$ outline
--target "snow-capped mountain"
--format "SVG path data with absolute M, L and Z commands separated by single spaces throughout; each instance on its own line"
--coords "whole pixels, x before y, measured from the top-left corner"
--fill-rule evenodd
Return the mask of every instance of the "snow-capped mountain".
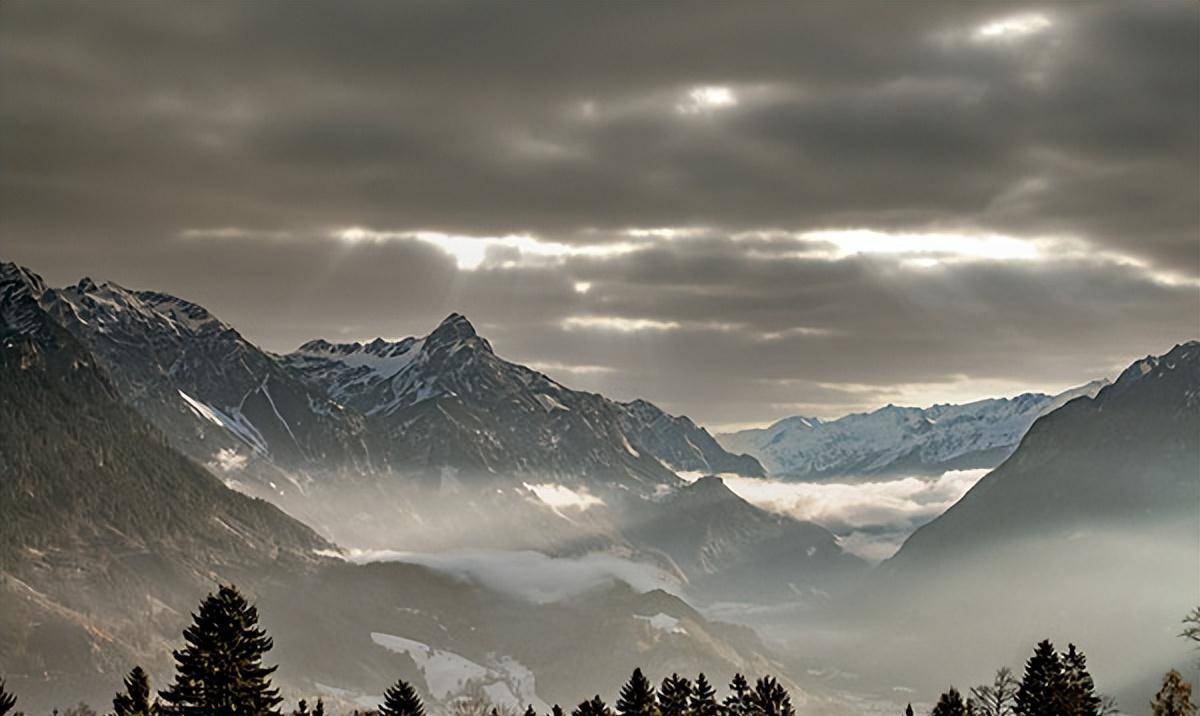
M 593 393 L 571 390 L 541 373 L 501 358 L 465 317 L 452 313 L 427 336 L 391 342 L 378 339 L 369 343 L 332 344 L 323 340 L 312 340 L 284 358 L 286 365 L 326 392 L 334 401 L 371 419 L 373 428 L 385 436 L 387 458 L 392 464 L 412 469 L 449 467 L 468 473 L 523 473 L 555 478 L 593 478 L 639 483 L 644 486 L 674 483 L 673 469 L 761 474 L 761 469 L 751 457 L 729 455 L 686 417 L 676 418 L 643 401 L 622 404 Z
M 321 692 L 330 706 L 373 706 L 383 689 L 400 677 L 413 682 L 434 708 L 479 687 L 505 708 L 569 700 L 596 684 L 614 689 L 638 663 L 728 679 L 735 672 L 779 671 L 768 649 L 747 630 L 710 621 L 679 598 L 663 592 L 634 590 L 611 573 L 548 601 L 523 598 L 454 571 L 400 563 L 349 564 L 333 557 L 338 548 L 274 506 L 234 491 L 178 451 L 125 400 L 104 365 L 41 304 L 64 311 L 60 296 L 46 299 L 39 278 L 10 266 L 0 266 L 0 571 L 0 624 L 9 625 L 0 652 L 0 669 L 28 709 L 50 710 L 68 689 L 72 698 L 98 703 L 112 697 L 114 675 L 141 663 L 159 684 L 172 669 L 171 649 L 177 647 L 191 611 L 216 582 L 235 583 L 259 606 L 275 640 L 274 657 L 288 666 L 274 677 L 289 701 Z M 142 296 L 137 318 L 161 326 L 162 303 Z M 84 313 L 74 319 L 132 335 L 107 313 Z M 226 331 L 220 324 L 192 315 L 209 330 Z M 590 563 L 565 560 L 568 573 Z M 130 300 L 114 291 L 104 298 Z
M 98 358 L 125 400 L 166 433 L 178 447 L 228 480 L 267 497 L 300 498 L 317 480 L 419 472 L 441 479 L 446 468 L 460 475 L 509 473 L 546 478 L 638 484 L 645 489 L 675 480 L 672 470 L 762 474 L 754 458 L 730 455 L 687 418 L 670 416 L 643 400 L 624 405 L 596 394 L 574 391 L 531 369 L 500 359 L 464 316 L 452 314 L 425 338 L 334 345 L 317 339 L 284 358 L 263 351 L 200 305 L 162 293 L 135 290 L 86 278 L 63 289 L 48 288 L 38 275 L 13 264 L 0 264 L 0 290 L 29 296 Z
M 109 282 L 98 284 L 87 278 L 64 289 L 48 288 L 37 275 L 9 263 L 0 267 L 0 290 L 28 293 L 55 322 L 82 342 L 106 370 L 123 399 L 168 435 L 178 448 L 223 476 L 267 494 L 301 492 L 306 473 L 318 470 L 363 470 L 369 466 L 362 418 L 343 410 L 320 391 L 294 376 L 273 356 L 258 348 L 201 306 L 160 292 L 131 290 Z
M 1125 527 L 1132 521 L 1153 520 L 1177 513 L 1197 521 L 1196 505 L 1200 498 L 1200 340 L 1178 345 L 1164 355 L 1147 357 L 1128 366 L 1114 383 L 1103 388 L 1092 398 L 1071 402 L 1037 420 L 1008 461 L 979 481 L 961 500 L 936 519 L 916 531 L 886 565 L 892 571 L 916 561 L 937 562 L 944 554 L 1012 534 L 1033 534 L 1082 522 L 1118 520 Z
M 831 421 L 799 416 L 783 419 L 766 428 L 746 430 L 716 437 L 728 451 L 743 451 L 758 458 L 771 474 L 792 479 L 810 479 L 904 473 L 917 474 L 939 473 L 949 469 L 989 468 L 999 464 L 1009 455 L 1036 419 L 1077 397 L 1095 395 L 1108 381 L 1095 381 L 1054 396 L 1030 392 L 1011 398 L 988 399 L 960 405 L 941 404 L 926 408 L 888 406 L 869 413 L 852 414 Z
M 622 404 L 622 428 L 633 442 L 644 447 L 676 471 L 709 474 L 731 473 L 749 477 L 765 477 L 765 471 L 756 459 L 748 455 L 728 453 L 709 433 L 686 416 L 672 416 L 649 402 L 641 399 Z
M 1080 635 L 1095 663 L 1121 664 L 1128 678 L 1116 695 L 1128 704 L 1154 691 L 1164 670 L 1192 659 L 1191 648 L 1177 636 L 1179 620 L 1195 605 L 1200 569 L 1196 556 L 1200 498 L 1200 342 L 1191 341 L 1160 355 L 1137 361 L 1094 397 L 1074 400 L 1038 419 L 1005 462 L 985 476 L 956 504 L 911 535 L 898 552 L 876 570 L 875 580 L 844 604 L 846 623 L 859 627 L 864 613 L 884 613 L 878 654 L 896 664 L 919 663 L 935 654 L 954 653 L 964 671 L 983 670 L 1044 634 Z

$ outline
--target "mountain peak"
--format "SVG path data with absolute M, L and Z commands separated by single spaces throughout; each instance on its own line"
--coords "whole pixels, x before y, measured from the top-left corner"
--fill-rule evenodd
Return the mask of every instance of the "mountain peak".
M 478 337 L 476 330 L 469 320 L 461 314 L 456 312 L 449 315 L 427 336 L 426 341 L 428 345 L 439 345 L 467 341 Z
M 15 263 L 5 262 L 0 262 L 0 284 L 16 283 L 20 285 L 36 298 L 47 289 L 42 277 L 26 268 Z

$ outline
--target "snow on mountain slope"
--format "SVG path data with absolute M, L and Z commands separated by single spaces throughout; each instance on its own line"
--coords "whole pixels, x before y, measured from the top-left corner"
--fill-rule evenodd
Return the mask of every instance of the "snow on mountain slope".
M 312 340 L 284 358 L 287 365 L 350 410 L 364 414 L 387 436 L 388 456 L 392 463 L 417 468 L 448 466 L 469 472 L 538 474 L 558 477 L 615 478 L 649 486 L 675 482 L 672 468 L 762 475 L 761 467 L 751 458 L 727 454 L 709 435 L 686 418 L 673 417 L 644 401 L 622 404 L 596 394 L 571 390 L 541 373 L 500 358 L 463 315 L 451 314 L 427 336 L 391 342 L 378 339 L 369 343 L 332 344 L 323 340 Z
M 341 409 L 337 404 L 281 366 L 277 358 L 259 349 L 201 306 L 160 292 L 131 290 L 110 282 L 98 284 L 88 278 L 63 289 L 48 288 L 36 275 L 12 264 L 0 264 L 0 292 L 29 294 L 52 320 L 82 342 L 110 375 L 122 398 L 168 435 L 174 445 L 199 462 L 208 464 L 230 481 L 254 487 L 263 495 L 299 489 L 297 476 L 314 469 L 361 469 L 367 462 L 362 419 Z
M 939 473 L 949 469 L 992 467 L 1004 460 L 1037 418 L 1080 396 L 1094 396 L 1108 381 L 1095 381 L 1054 396 L 1029 392 L 1012 398 L 987 399 L 961 405 L 941 404 L 926 408 L 887 406 L 870 413 L 853 414 L 831 421 L 797 416 L 784 419 L 764 429 L 747 430 L 718 436 L 718 441 L 729 451 L 744 451 L 758 458 L 773 475 L 798 479 L 907 473 Z

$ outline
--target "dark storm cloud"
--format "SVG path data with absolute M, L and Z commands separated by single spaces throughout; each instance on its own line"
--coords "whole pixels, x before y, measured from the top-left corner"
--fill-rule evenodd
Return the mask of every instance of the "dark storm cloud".
M 993 389 L 1067 385 L 1194 334 L 1198 323 L 1200 10 L 1191 2 L 1046 5 L 917 3 L 773 5 L 350 3 L 79 4 L 0 3 L 0 234 L 4 258 L 26 262 L 59 284 L 86 273 L 194 297 L 273 349 L 286 349 L 314 335 L 351 338 L 423 332 L 448 309 L 466 310 L 508 355 L 542 364 L 563 381 L 631 396 L 643 394 L 713 422 L 751 421 L 803 410 L 827 414 L 909 396 L 928 383 L 933 397 Z M 861 254 L 802 235 L 830 228 L 1002 236 L 1034 256 L 976 255 L 968 251 Z M 407 236 L 417 230 L 481 237 L 527 234 L 545 256 L 497 240 L 477 270 L 436 240 Z M 629 235 L 630 227 L 702 227 L 683 236 Z M 376 232 L 363 242 L 336 239 L 348 226 Z M 636 245 L 632 253 L 604 254 L 617 243 Z

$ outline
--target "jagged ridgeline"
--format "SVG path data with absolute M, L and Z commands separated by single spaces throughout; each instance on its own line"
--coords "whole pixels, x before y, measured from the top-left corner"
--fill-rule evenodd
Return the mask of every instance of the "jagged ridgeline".
M 31 712 L 63 704 L 62 694 L 96 703 L 111 697 L 114 677 L 138 662 L 158 684 L 171 672 L 173 648 L 195 602 L 219 580 L 233 582 L 262 606 L 282 670 L 277 683 L 285 694 L 312 693 L 329 686 L 349 702 L 379 693 L 398 676 L 423 685 L 435 705 L 458 697 L 461 684 L 426 683 L 422 675 L 443 667 L 467 673 L 498 702 L 514 705 L 538 699 L 568 701 L 594 681 L 616 683 L 634 662 L 647 661 L 721 676 L 774 671 L 772 653 L 748 630 L 711 621 L 677 597 L 658 590 L 643 592 L 609 579 L 545 604 L 421 566 L 391 562 L 356 566 L 335 558 L 338 548 L 273 505 L 230 489 L 210 472 L 178 452 L 172 442 L 126 402 L 106 366 L 40 304 L 40 280 L 23 272 L 0 289 L 0 597 L 0 670 Z

